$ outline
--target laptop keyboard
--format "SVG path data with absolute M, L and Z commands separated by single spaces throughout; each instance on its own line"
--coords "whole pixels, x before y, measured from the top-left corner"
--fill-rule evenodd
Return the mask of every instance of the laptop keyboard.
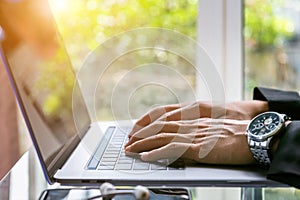
M 177 161 L 171 164 L 169 163 L 167 159 L 157 161 L 152 163 L 147 162 L 143 162 L 138 156 L 138 154 L 130 156 L 126 155 L 124 149 L 124 145 L 127 143 L 128 139 L 127 135 L 131 128 L 124 127 L 120 128 L 116 127 L 109 127 L 105 134 L 104 140 L 101 141 L 96 150 L 94 154 L 90 159 L 87 165 L 87 170 L 127 170 L 125 171 L 144 170 L 148 171 L 151 170 L 174 170 L 183 169 L 184 165 L 183 161 Z

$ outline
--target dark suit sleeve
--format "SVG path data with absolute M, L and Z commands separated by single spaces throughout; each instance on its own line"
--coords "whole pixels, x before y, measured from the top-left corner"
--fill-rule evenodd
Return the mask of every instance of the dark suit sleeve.
M 275 111 L 277 112 L 286 114 L 294 120 L 300 120 L 300 97 L 298 93 L 293 91 L 285 91 L 273 89 L 258 87 L 257 86 L 254 90 L 254 99 L 257 100 L 261 100 L 268 101 L 269 108 L 271 111 Z
M 254 99 L 268 101 L 269 107 L 270 110 L 289 115 L 293 121 L 287 127 L 285 132 L 280 140 L 279 146 L 274 154 L 267 176 L 270 179 L 285 183 L 291 186 L 295 187 L 300 188 L 300 98 L 298 92 L 284 91 L 274 89 L 262 88 L 254 88 Z

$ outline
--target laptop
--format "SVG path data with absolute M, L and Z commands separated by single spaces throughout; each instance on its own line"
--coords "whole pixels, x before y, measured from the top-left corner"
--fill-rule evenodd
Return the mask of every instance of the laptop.
M 46 27 L 52 27 L 53 32 L 41 32 L 46 40 L 40 48 L 26 40 L 19 41 L 13 51 L 8 51 L 5 46 L 10 35 L 1 36 L 4 48 L 1 48 L 1 57 L 9 77 L 41 165 L 46 179 L 51 184 L 57 182 L 63 185 L 96 185 L 107 182 L 121 186 L 122 185 L 128 186 L 141 184 L 145 186 L 240 186 L 263 185 L 274 186 L 280 184 L 266 179 L 266 171 L 252 166 L 222 166 L 191 163 L 179 159 L 175 161 L 165 160 L 149 163 L 141 161 L 137 155 L 126 155 L 123 147 L 127 140 L 127 135 L 134 124 L 134 120 L 96 121 L 92 120 L 80 83 L 77 78 L 62 39 L 52 17 L 43 23 L 48 23 Z M 51 14 L 50 7 L 45 6 Z

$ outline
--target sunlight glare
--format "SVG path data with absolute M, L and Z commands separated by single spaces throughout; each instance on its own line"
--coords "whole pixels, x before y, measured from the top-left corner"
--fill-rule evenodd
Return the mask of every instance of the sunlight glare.
M 52 0 L 51 3 L 52 9 L 53 9 L 57 12 L 62 12 L 66 11 L 69 7 L 69 3 L 68 5 L 67 0 Z
M 97 7 L 97 2 L 92 0 L 91 0 L 87 2 L 86 5 L 87 9 L 90 10 L 95 10 Z

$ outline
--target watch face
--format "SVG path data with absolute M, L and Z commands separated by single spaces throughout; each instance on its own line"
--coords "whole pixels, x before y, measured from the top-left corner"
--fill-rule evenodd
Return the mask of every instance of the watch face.
M 271 135 L 278 129 L 281 127 L 282 123 L 282 121 L 280 115 L 276 113 L 272 112 L 268 112 L 257 116 L 257 117 L 253 119 L 251 123 L 249 124 L 248 131 L 254 136 L 256 136 L 260 138 L 263 137 Z

